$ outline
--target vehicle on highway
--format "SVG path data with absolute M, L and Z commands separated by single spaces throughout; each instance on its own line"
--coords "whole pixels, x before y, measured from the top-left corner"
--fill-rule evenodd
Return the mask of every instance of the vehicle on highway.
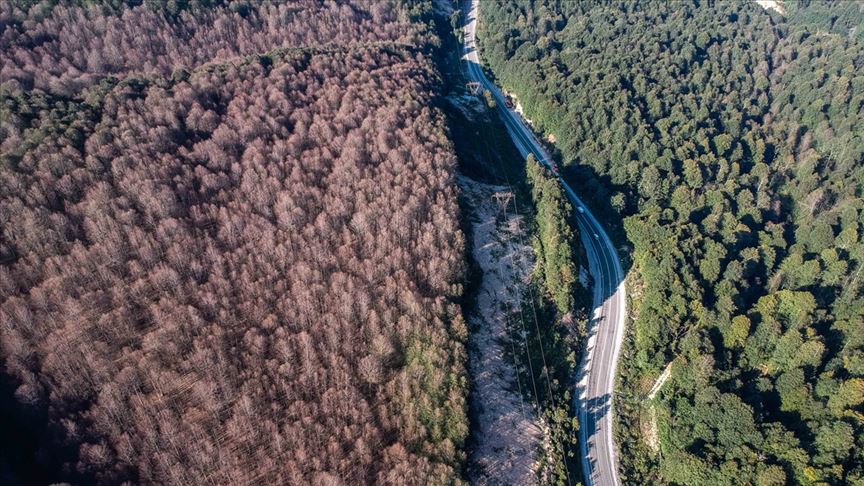
M 579 206 L 578 208 L 577 206 L 577 210 L 580 214 L 584 214 L 585 213 L 585 209 L 583 207 Z
M 622 484 L 618 476 L 612 416 L 616 365 L 620 351 L 626 320 L 626 293 L 623 270 L 612 242 L 606 236 L 601 240 L 599 233 L 604 232 L 599 222 L 563 178 L 559 178 L 570 202 L 585 216 L 578 218 L 580 229 L 587 238 L 593 237 L 598 244 L 586 244 L 585 249 L 590 265 L 591 277 L 599 291 L 594 292 L 593 306 L 597 321 L 592 325 L 596 349 L 604 351 L 595 353 L 582 352 L 579 377 L 586 385 L 575 390 L 580 423 L 579 438 L 584 484 L 588 486 L 618 486 Z M 499 112 L 503 123 L 523 157 L 531 154 L 543 164 L 550 160 L 539 140 L 534 137 L 526 121 L 512 109 L 515 101 L 499 91 L 484 75 L 476 47 L 477 11 L 481 0 L 470 0 L 469 22 L 464 26 L 464 43 L 475 47 L 465 57 L 466 73 L 470 79 L 499 94 L 495 97 L 504 103 Z M 606 413 L 598 413 L 591 404 L 600 401 L 609 403 Z

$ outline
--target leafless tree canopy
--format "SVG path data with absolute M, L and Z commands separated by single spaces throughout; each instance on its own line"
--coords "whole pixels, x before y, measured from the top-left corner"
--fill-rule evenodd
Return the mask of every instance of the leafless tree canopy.
M 213 60 L 264 52 L 277 48 L 319 45 L 346 46 L 386 42 L 417 43 L 421 38 L 416 24 L 401 20 L 405 16 L 392 1 L 370 1 L 339 2 L 332 0 L 294 0 L 250 8 L 247 2 L 233 2 L 216 8 L 181 11 L 174 15 L 144 5 L 128 8 L 84 8 L 63 2 L 52 9 L 48 0 L 27 9 L 17 5 L 21 1 L 3 0 L 0 4 L 0 78 L 24 89 L 36 88 L 69 95 L 108 76 L 149 73 L 170 74 L 172 70 L 201 64 Z
M 141 7 L 101 16 L 99 10 L 59 5 L 43 18 L 0 2 L 0 62 L 2 69 L 0 149 L 0 356 L 19 417 L 43 417 L 45 423 L 29 424 L 38 472 L 29 479 L 114 484 L 124 481 L 166 484 L 423 484 L 448 482 L 455 476 L 467 427 L 464 411 L 464 324 L 453 299 L 461 293 L 463 239 L 455 220 L 454 159 L 440 113 L 429 107 L 438 76 L 422 52 L 379 40 L 403 40 L 417 28 L 390 2 L 323 3 L 302 0 L 239 14 L 225 7 L 200 17 L 181 13 L 174 19 Z M 273 47 L 309 45 L 324 38 L 327 47 L 271 51 Z M 190 73 L 171 77 L 171 71 L 182 65 Z M 235 57 L 268 50 L 266 56 Z

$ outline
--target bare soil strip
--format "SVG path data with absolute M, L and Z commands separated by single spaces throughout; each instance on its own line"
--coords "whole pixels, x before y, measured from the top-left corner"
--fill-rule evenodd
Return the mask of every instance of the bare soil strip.
M 469 367 L 474 384 L 472 407 L 475 411 L 477 425 L 473 437 L 475 444 L 470 458 L 469 478 L 473 484 L 532 484 L 537 482 L 538 455 L 543 434 L 531 401 L 524 400 L 519 390 L 512 347 L 522 345 L 521 340 L 512 341 L 507 331 L 508 320 L 518 315 L 519 303 L 529 281 L 534 260 L 531 246 L 521 245 L 522 219 L 519 215 L 503 212 L 492 194 L 506 192 L 506 187 L 483 184 L 461 176 L 458 182 L 472 209 L 471 231 L 473 238 L 471 251 L 483 274 L 477 297 L 477 307 L 468 320 L 472 330 Z

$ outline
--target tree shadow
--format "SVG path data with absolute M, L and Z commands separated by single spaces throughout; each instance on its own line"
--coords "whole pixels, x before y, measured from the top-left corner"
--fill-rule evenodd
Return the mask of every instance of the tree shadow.
M 468 1 L 463 3 L 462 25 L 467 41 L 460 48 L 462 71 L 466 80 L 479 82 L 481 91 L 513 140 L 513 144 L 523 158 L 532 156 L 558 175 L 568 199 L 573 206 L 572 220 L 578 227 L 581 235 L 583 261 L 587 261 L 593 281 L 594 301 L 584 346 L 582 362 L 574 396 L 579 417 L 582 464 L 586 478 L 590 479 L 598 468 L 615 468 L 614 455 L 607 452 L 615 445 L 609 442 L 612 424 L 611 417 L 613 386 L 616 376 L 614 367 L 623 341 L 624 329 L 614 324 L 627 317 L 623 315 L 625 306 L 622 284 L 630 269 L 632 248 L 626 236 L 621 215 L 612 204 L 611 195 L 618 189 L 609 176 L 599 174 L 594 168 L 575 161 L 564 161 L 560 152 L 540 134 L 536 133 L 512 108 L 512 102 L 495 85 L 492 76 L 480 63 L 473 31 L 468 27 L 474 23 L 476 12 L 472 12 Z
M 48 420 L 48 410 L 43 404 L 29 405 L 18 401 L 15 392 L 21 381 L 4 372 L 0 372 L 0 451 L 0 484 L 10 485 L 27 484 L 51 484 L 61 480 L 59 472 L 63 463 L 77 461 L 77 448 L 66 443 L 64 431 Z M 77 482 L 86 482 L 86 478 L 78 475 L 73 475 Z
M 621 276 L 611 286 L 613 292 L 629 270 L 631 249 L 624 230 L 622 217 L 612 205 L 610 192 L 618 189 L 609 176 L 599 174 L 593 167 L 574 161 L 564 161 L 559 150 L 539 133 L 526 123 L 520 123 L 521 118 L 509 105 L 509 99 L 495 86 L 493 74 L 479 62 L 477 46 L 469 40 L 469 45 L 461 47 L 461 64 L 464 77 L 471 80 L 479 80 L 481 90 L 487 90 L 495 103 L 493 110 L 498 116 L 506 130 L 511 133 L 513 144 L 524 159 L 530 154 L 550 168 L 554 167 L 561 180 L 574 191 L 576 199 L 570 198 L 574 206 L 574 220 L 593 237 L 594 233 L 600 233 L 589 224 L 584 224 L 588 218 L 579 217 L 584 213 L 577 210 L 581 207 L 592 214 L 602 231 L 608 235 L 617 253 L 621 267 Z M 470 2 L 465 1 L 463 5 L 463 29 L 475 19 L 469 10 Z M 602 299 L 609 297 L 612 293 L 606 292 Z
M 580 428 L 584 427 L 586 431 L 586 435 L 590 438 L 594 436 L 598 431 L 597 424 L 610 413 L 612 404 L 611 394 L 605 394 L 590 398 L 579 402 L 587 416 L 593 418 L 584 424 L 580 423 Z

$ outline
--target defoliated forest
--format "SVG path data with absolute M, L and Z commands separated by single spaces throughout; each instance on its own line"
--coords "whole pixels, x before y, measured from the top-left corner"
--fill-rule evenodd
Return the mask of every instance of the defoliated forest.
M 7 484 L 437 484 L 458 483 L 466 435 L 465 326 L 458 303 L 462 291 L 464 239 L 458 225 L 454 155 L 441 112 L 431 106 L 441 80 L 428 54 L 435 42 L 426 20 L 430 5 L 419 2 L 323 2 L 301 0 L 257 6 L 258 2 L 0 2 L 0 430 L 0 482 Z
M 787 1 L 787 18 L 745 1 L 606 1 L 510 0 L 480 2 L 481 55 L 504 88 L 517 94 L 528 116 L 542 133 L 555 135 L 564 173 L 618 233 L 619 244 L 628 246 L 631 321 L 617 388 L 618 443 L 623 482 L 706 485 L 861 484 L 864 480 L 864 245 L 864 47 L 860 41 L 861 11 L 849 7 L 853 2 Z M 654 401 L 645 400 L 652 383 L 670 362 L 673 374 Z

